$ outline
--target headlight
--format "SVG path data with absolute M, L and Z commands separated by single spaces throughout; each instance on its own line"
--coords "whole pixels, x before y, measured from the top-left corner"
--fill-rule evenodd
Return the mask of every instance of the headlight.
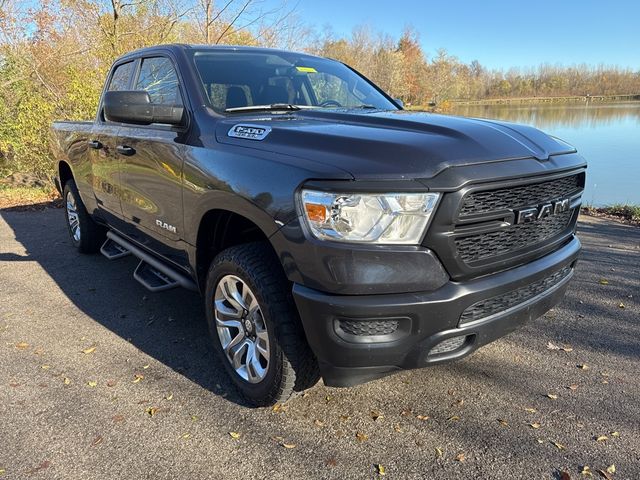
M 386 244 L 419 244 L 427 227 L 440 195 L 439 193 L 401 193 L 379 194 L 333 193 L 303 189 L 301 195 L 305 217 L 313 235 L 320 239 L 348 242 Z

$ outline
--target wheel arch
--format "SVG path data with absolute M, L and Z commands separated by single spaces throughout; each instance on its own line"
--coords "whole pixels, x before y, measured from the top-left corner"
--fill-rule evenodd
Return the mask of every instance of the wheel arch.
M 62 190 L 67 181 L 74 178 L 74 177 L 70 164 L 64 160 L 60 160 L 58 163 L 58 176 L 61 189 Z
M 276 250 L 269 239 L 274 232 L 268 232 L 253 218 L 243 213 L 227 208 L 213 208 L 208 210 L 202 215 L 197 229 L 195 258 L 197 279 L 200 287 L 203 292 L 209 266 L 218 253 L 230 247 L 246 243 L 261 241 L 268 245 L 277 254 Z

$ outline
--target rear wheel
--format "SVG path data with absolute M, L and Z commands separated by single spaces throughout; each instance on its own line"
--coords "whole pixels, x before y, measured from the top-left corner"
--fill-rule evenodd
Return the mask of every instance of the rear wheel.
M 81 253 L 95 253 L 99 250 L 105 238 L 105 232 L 104 228 L 94 222 L 88 213 L 81 199 L 76 186 L 74 180 L 68 180 L 65 184 L 63 192 L 63 197 L 68 230 L 73 244 Z
M 250 243 L 229 248 L 220 253 L 213 262 L 208 273 L 206 289 L 206 310 L 209 327 L 214 347 L 228 374 L 243 396 L 251 403 L 258 406 L 265 406 L 286 401 L 294 392 L 310 388 L 318 381 L 319 375 L 317 363 L 307 343 L 290 291 L 290 286 L 275 255 L 268 245 L 263 243 Z

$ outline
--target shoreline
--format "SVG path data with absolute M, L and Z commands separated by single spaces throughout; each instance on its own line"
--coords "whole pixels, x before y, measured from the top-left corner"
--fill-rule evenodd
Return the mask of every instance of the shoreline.
M 602 95 L 564 96 L 540 97 L 495 98 L 493 99 L 467 100 L 449 100 L 450 106 L 469 106 L 500 105 L 511 105 L 557 103 L 561 104 L 566 103 L 617 103 L 640 102 L 640 94 L 626 94 L 622 95 Z

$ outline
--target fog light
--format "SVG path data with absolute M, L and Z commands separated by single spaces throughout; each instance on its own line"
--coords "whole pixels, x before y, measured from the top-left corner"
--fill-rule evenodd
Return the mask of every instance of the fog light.
M 430 351 L 428 355 L 431 356 L 445 353 L 453 351 L 459 349 L 466 342 L 467 336 L 465 335 L 463 336 L 459 336 L 447 338 L 439 343 L 434 347 Z

